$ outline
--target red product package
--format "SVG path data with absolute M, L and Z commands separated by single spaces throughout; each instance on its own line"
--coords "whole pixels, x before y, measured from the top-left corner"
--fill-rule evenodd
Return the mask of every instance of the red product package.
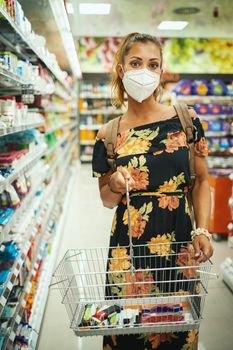
M 150 314 L 143 314 L 141 319 L 143 324 L 148 323 L 163 323 L 172 322 L 183 321 L 184 319 L 184 315 L 179 313 L 177 314 L 170 313 L 160 314 L 156 313 L 152 313 Z

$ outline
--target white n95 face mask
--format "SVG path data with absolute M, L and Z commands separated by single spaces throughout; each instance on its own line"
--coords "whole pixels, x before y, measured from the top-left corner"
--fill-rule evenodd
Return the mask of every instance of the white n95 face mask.
M 160 81 L 160 75 L 159 73 L 151 72 L 147 69 L 145 68 L 146 69 L 134 70 L 130 70 L 125 72 L 122 81 L 125 89 L 128 94 L 129 95 L 135 100 L 141 103 L 143 101 L 152 95 L 155 90 L 158 86 Z

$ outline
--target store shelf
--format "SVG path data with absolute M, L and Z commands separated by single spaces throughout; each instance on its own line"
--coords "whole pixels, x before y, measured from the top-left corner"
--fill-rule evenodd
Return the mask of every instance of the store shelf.
M 40 127 L 44 125 L 45 121 L 44 120 L 42 121 L 37 123 L 33 123 L 19 126 L 13 127 L 4 128 L 0 128 L 0 137 L 3 136 L 10 134 L 17 133 L 22 131 L 29 130 L 31 129 Z
M 106 115 L 118 115 L 122 114 L 122 111 L 121 110 L 111 109 L 102 109 L 98 110 L 86 110 L 80 111 L 80 115 L 95 115 L 99 114 Z
M 95 144 L 95 140 L 82 140 L 84 141 L 80 141 L 80 145 L 94 145 Z
M 32 333 L 31 344 L 30 350 L 35 349 L 40 329 L 43 316 L 44 310 L 46 303 L 49 290 L 49 287 L 57 257 L 57 253 L 62 234 L 66 219 L 69 206 L 69 200 L 72 192 L 73 186 L 75 179 L 75 172 L 73 172 L 71 179 L 70 179 L 63 207 L 63 212 L 58 224 L 56 228 L 56 231 L 52 245 L 52 249 L 50 258 L 46 259 L 46 263 L 43 265 L 42 270 L 39 286 L 33 307 L 35 311 L 32 315 L 30 319 L 30 323 L 32 327 L 35 331 Z
M 221 114 L 217 115 L 200 115 L 199 113 L 198 117 L 202 120 L 207 120 L 205 121 L 212 120 L 217 120 L 221 119 L 225 120 L 233 118 L 233 115 L 219 115 Z
M 68 94 L 63 88 L 59 87 L 56 86 L 54 92 L 55 95 L 67 101 L 69 101 L 71 99 L 71 95 Z
M 194 102 L 200 102 L 198 101 L 205 102 L 203 101 L 212 102 L 232 102 L 233 100 L 233 96 L 205 96 L 192 95 L 188 96 L 176 96 L 176 97 L 177 102 L 182 102 L 180 101 L 187 102 L 187 101 Z
M 61 124 L 50 128 L 46 130 L 45 131 L 45 135 L 47 135 L 61 129 L 69 127 L 68 128 L 70 129 L 76 126 L 77 124 L 78 123 L 74 122 L 67 121 Z
M 61 137 L 55 145 L 46 151 L 45 156 L 45 157 L 49 157 L 55 150 L 68 140 L 69 135 L 65 135 L 64 137 Z
M 8 278 L 8 279 L 4 285 L 2 286 L 3 290 L 3 291 L 0 297 L 0 317 L 1 319 L 2 312 L 6 304 L 8 298 L 16 280 L 19 274 L 23 264 L 27 255 L 33 239 L 35 235 L 35 231 L 31 228 L 30 233 L 30 237 L 26 240 L 24 245 L 19 254 L 12 268 L 12 271 Z
M 28 52 L 31 51 L 39 60 L 45 64 L 45 65 L 59 82 L 68 90 L 69 90 L 69 86 L 67 82 L 65 80 L 62 71 L 51 65 L 45 55 L 40 52 L 30 40 L 26 37 L 17 24 L 2 6 L 0 4 L 1 26 L 2 26 L 1 35 L 4 35 L 5 30 L 2 28 L 6 29 L 7 34 L 13 34 L 18 43 L 22 44 L 21 46 L 22 48 L 23 46 L 25 55 L 19 50 L 17 50 L 17 45 L 15 48 L 16 52 L 21 55 L 26 56 L 28 56 Z M 7 40 L 7 36 L 3 36 Z
M 110 101 L 111 97 L 110 94 L 103 94 L 99 93 L 101 94 L 95 93 L 97 94 L 89 93 L 81 93 L 80 96 L 80 98 L 87 99 L 109 99 Z
M 81 161 L 84 162 L 91 162 L 92 160 L 92 155 L 81 155 L 80 158 Z
M 97 124 L 89 125 L 81 124 L 79 128 L 81 130 L 99 130 L 102 125 L 103 124 Z
M 33 262 L 32 266 L 33 266 L 29 274 L 24 288 L 22 292 L 22 296 L 20 300 L 11 324 L 10 333 L 4 345 L 3 350 L 8 350 L 12 348 L 15 339 L 18 326 L 20 324 L 26 304 L 25 298 L 26 294 L 30 291 L 31 284 L 31 280 L 35 275 L 38 268 L 40 262 L 43 258 L 45 247 L 43 239 L 43 235 L 42 235 L 38 244 L 38 248 L 37 250 L 36 257 Z M 49 210 L 48 210 L 43 226 L 45 232 L 47 227 L 51 218 L 54 205 L 54 200 Z M 36 234 L 33 234 L 30 239 L 31 243 L 33 239 Z M 45 196 L 41 202 L 46 201 Z M 31 244 L 25 249 L 29 250 Z M 56 190 L 60 186 L 55 186 Z M 51 190 L 50 191 L 50 196 L 52 195 Z M 19 275 L 20 270 L 19 268 L 18 273 Z M 47 198 L 50 198 L 47 194 Z M 26 252 L 25 258 L 27 254 Z M 55 194 L 54 199 L 55 201 Z
M 17 75 L 13 73 L 1 66 L 0 67 L 0 86 L 7 87 L 7 88 L 12 87 L 14 87 L 14 89 L 19 88 L 23 88 L 21 87 L 28 85 L 32 85 L 28 82 L 24 81 Z
M 231 290 L 233 293 L 233 261 L 231 257 L 227 257 L 221 265 L 220 265 L 222 273 L 222 277 L 224 281 L 228 286 Z
M 43 182 L 45 177 L 45 176 L 41 178 L 40 178 L 35 185 L 31 188 L 30 192 L 26 195 L 21 204 L 20 207 L 15 210 L 8 224 L 7 224 L 2 228 L 0 230 L 0 242 L 2 242 L 6 240 L 8 235 L 12 229 L 16 221 L 20 218 L 22 214 L 31 203 L 36 194 L 36 193 Z
M 228 136 L 232 136 L 229 132 L 223 131 L 205 131 L 205 136 L 208 137 L 218 137 L 216 138 L 221 137 Z
M 15 167 L 15 169 L 12 174 L 8 176 L 5 180 L 1 181 L 0 182 L 0 192 L 2 192 L 5 188 L 19 177 L 21 176 L 36 164 L 40 158 L 44 155 L 46 148 L 44 144 L 43 146 L 39 146 L 35 148 L 35 149 L 24 156 L 20 158 L 20 159 Z
M 43 111 L 45 113 L 65 113 L 63 114 L 69 113 L 69 111 L 66 107 L 65 109 L 64 106 L 56 106 L 52 107 L 44 108 Z

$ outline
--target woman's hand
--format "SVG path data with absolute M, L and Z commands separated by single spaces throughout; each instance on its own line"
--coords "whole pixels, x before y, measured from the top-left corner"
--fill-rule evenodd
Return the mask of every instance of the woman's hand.
M 117 193 L 125 194 L 126 192 L 126 185 L 125 181 L 128 180 L 128 182 L 129 190 L 130 190 L 134 187 L 135 183 L 135 182 L 128 171 L 125 169 L 121 169 L 112 174 L 109 180 L 109 186 L 112 192 Z
M 204 235 L 200 235 L 195 237 L 194 237 L 193 241 L 194 253 L 194 258 L 198 263 L 204 262 L 213 255 L 213 248 L 209 238 Z

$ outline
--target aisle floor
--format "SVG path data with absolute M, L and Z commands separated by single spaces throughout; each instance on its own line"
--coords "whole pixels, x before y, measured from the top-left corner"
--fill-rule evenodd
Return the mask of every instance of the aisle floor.
M 89 165 L 85 165 L 78 170 L 76 179 L 73 190 L 66 222 L 57 261 L 59 261 L 68 248 L 73 248 L 103 246 L 108 245 L 111 222 L 113 215 L 113 211 L 103 207 L 99 197 L 97 180 L 91 178 L 91 169 Z M 209 293 L 205 305 L 204 318 L 201 329 L 199 343 L 199 350 L 232 350 L 233 338 L 233 295 L 229 289 L 225 286 L 220 277 L 218 280 L 211 280 L 209 286 Z M 77 338 L 69 328 L 69 320 L 64 305 L 61 304 L 61 299 L 58 290 L 50 290 L 48 301 L 38 343 L 38 350 L 100 350 L 102 347 L 102 337 L 81 338 Z M 219 273 L 219 266 L 226 256 L 233 256 L 233 250 L 228 249 L 226 241 L 222 241 L 218 243 L 214 243 L 215 253 L 213 261 L 215 265 L 214 270 Z

